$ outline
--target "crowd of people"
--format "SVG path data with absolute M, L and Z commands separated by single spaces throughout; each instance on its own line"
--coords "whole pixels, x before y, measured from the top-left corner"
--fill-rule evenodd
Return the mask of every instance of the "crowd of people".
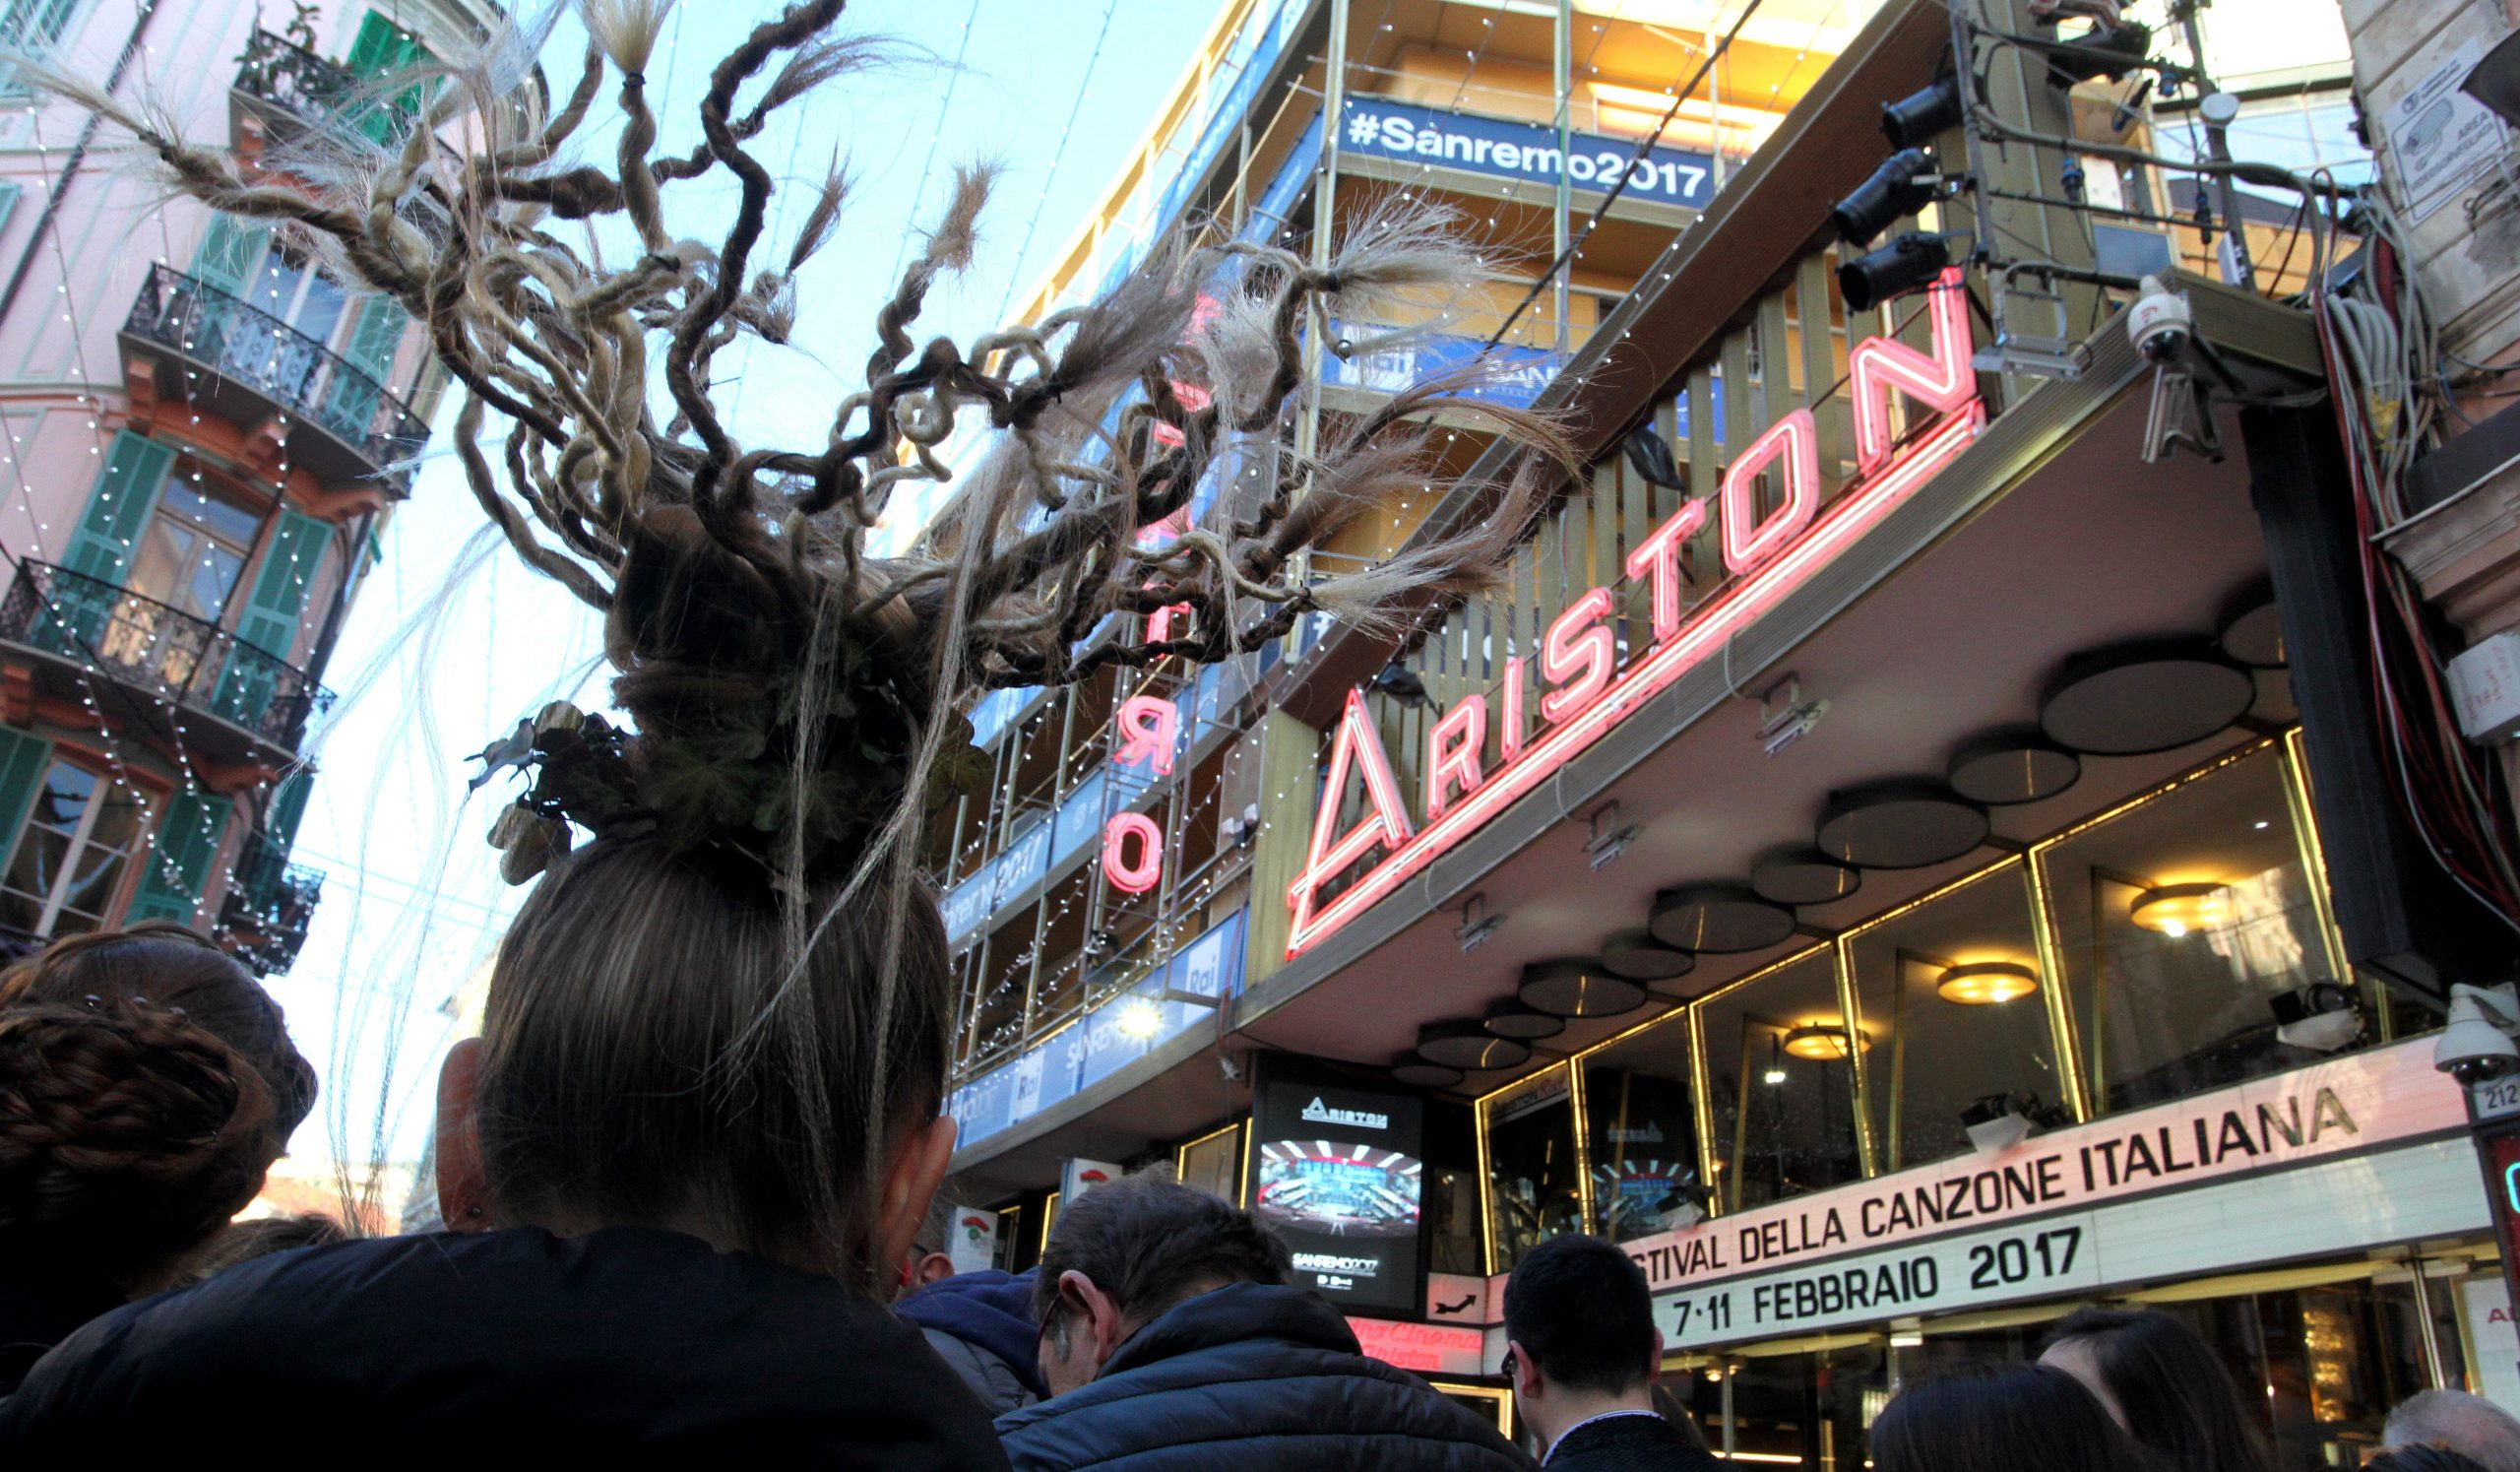
M 743 1109 L 686 1083 L 741 1030 L 746 1002 L 647 982 L 706 944 L 737 958 L 768 940 L 717 895 L 623 860 L 657 902 L 648 922 L 603 919 L 585 884 L 546 887 L 504 947 L 485 1037 L 457 1046 L 442 1069 L 438 1182 L 446 1232 L 352 1241 L 320 1217 L 235 1220 L 314 1102 L 315 1077 L 260 985 L 201 936 L 166 924 L 66 939 L 0 977 L 0 1450 L 25 1467 L 195 1447 L 204 1420 L 264 1407 L 297 1433 L 353 1439 L 397 1463 L 540 1445 L 634 1461 L 708 1450 L 841 1467 L 1161 1472 L 1374 1467 L 1402 1472 L 1616 1472 L 1719 1467 L 1698 1424 L 1659 1383 L 1665 1352 L 1643 1271 L 1614 1243 L 1575 1234 L 1528 1250 L 1505 1283 L 1503 1364 L 1529 1449 L 1416 1376 L 1364 1355 L 1343 1314 L 1297 1281 L 1287 1245 L 1246 1210 L 1153 1173 L 1095 1187 L 1062 1210 L 1033 1270 L 955 1272 L 936 1190 L 953 1144 L 934 1071 L 857 1088 L 877 1058 L 936 1056 L 935 1016 L 852 1017 L 834 994 L 825 1110 L 879 1100 L 875 1149 L 863 1157 L 805 1162 L 795 1136 L 764 1129 L 806 1106 L 756 1074 Z M 1941 1366 L 1901 1388 L 1869 1430 L 1869 1465 L 1883 1472 L 2279 1472 L 2263 1432 L 2219 1359 L 2177 1319 L 2158 1312 L 2085 1308 L 2058 1321 L 2040 1362 Z M 2380 1472 L 2520 1472 L 2520 1423 L 2479 1396 L 2427 1389 L 2389 1418 Z M 861 944 L 843 931 L 831 955 L 845 964 Z M 849 1130 L 822 1135 L 854 1157 Z

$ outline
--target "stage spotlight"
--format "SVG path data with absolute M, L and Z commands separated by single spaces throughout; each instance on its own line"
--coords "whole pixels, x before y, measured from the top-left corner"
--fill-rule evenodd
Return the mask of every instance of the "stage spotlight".
M 1962 85 L 1958 76 L 1953 74 L 1901 100 L 1883 105 L 1882 129 L 1895 149 L 1922 148 L 1960 123 L 1964 115 Z
M 1852 311 L 1867 311 L 1896 296 L 1929 286 L 1951 264 L 1949 243 L 1942 236 L 1912 231 L 1897 236 L 1880 249 L 1842 263 L 1837 272 L 1846 306 Z
M 2146 64 L 2151 46 L 2151 28 L 2139 22 L 2124 22 L 2111 27 L 2095 28 L 2091 32 L 2046 49 L 2050 79 L 2062 85 L 2073 85 L 2105 77 L 2114 80 Z
M 1941 196 L 1940 181 L 1932 157 L 1922 149 L 1909 148 L 1890 156 L 1865 182 L 1833 207 L 1830 218 L 1842 240 L 1851 245 L 1862 245 L 1876 238 L 1900 219 L 1912 215 Z

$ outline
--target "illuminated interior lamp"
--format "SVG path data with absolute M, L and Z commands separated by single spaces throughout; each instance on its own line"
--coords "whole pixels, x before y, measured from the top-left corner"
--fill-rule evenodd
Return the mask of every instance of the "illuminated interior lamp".
M 1895 149 L 1921 148 L 1931 143 L 1937 136 L 1959 125 L 1964 115 L 1961 79 L 1955 73 L 1896 102 L 1883 104 L 1882 128 Z
M 1115 1026 L 1121 1036 L 1133 1041 L 1151 1041 L 1161 1030 L 1161 1010 L 1153 1000 L 1142 997 L 1132 999 L 1123 1005 Z
M 1797 1058 L 1831 1060 L 1846 1059 L 1850 1055 L 1847 1027 L 1840 1021 L 1805 1023 L 1792 1028 L 1784 1035 L 1782 1047 L 1785 1054 Z M 1858 1029 L 1855 1034 L 1855 1047 L 1868 1051 L 1871 1045 L 1869 1034 Z
M 2140 893 L 2131 905 L 2129 919 L 2135 925 L 2174 939 L 2228 923 L 2231 913 L 2228 885 L 2204 882 L 2165 885 Z
M 1905 231 L 1877 250 L 1841 263 L 1837 270 L 1843 297 L 1850 311 L 1868 311 L 1897 296 L 1930 286 L 1950 264 L 1950 245 L 1942 235 Z
M 1850 245 L 1863 245 L 1875 239 L 1899 219 L 1914 215 L 1940 197 L 1940 178 L 1931 156 L 1922 149 L 1912 148 L 1893 154 L 1860 185 L 1831 208 L 1831 221 L 1841 239 Z
M 1944 970 L 1936 982 L 1937 993 L 1943 1000 L 1964 1005 L 1978 1005 L 2005 1003 L 2036 992 L 2039 986 L 2038 973 L 2031 967 L 2014 962 L 1990 961 L 1962 964 Z
M 1780 1038 L 1771 1038 L 1772 1050 L 1771 1058 L 1763 1074 L 1763 1082 L 1769 1086 L 1781 1086 L 1787 1082 L 1789 1075 L 1784 1065 Z

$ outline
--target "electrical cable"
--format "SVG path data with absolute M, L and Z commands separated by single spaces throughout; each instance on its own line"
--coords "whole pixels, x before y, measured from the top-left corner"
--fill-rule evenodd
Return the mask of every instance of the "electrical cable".
M 1031 245 L 1048 202 L 1050 185 L 1065 155 L 1065 145 L 1072 136 L 1109 32 L 1118 0 L 1106 0 L 1105 11 L 1087 64 L 1081 76 L 1079 89 L 1056 142 L 1056 148 L 1042 181 L 1042 193 L 1029 222 L 1021 244 L 1010 266 L 1006 288 L 995 313 L 996 320 L 1004 320 Z

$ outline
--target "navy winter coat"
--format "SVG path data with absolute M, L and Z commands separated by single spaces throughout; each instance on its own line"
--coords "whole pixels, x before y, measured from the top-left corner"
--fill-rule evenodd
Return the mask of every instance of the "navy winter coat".
M 1309 1290 L 1240 1283 L 1194 1297 L 1164 1313 L 1122 1343 L 1094 1383 L 998 1419 L 1008 1457 L 1017 1472 L 1065 1472 L 1110 1466 L 1133 1472 L 1529 1472 L 1532 1464 L 1485 1421 L 1406 1373 L 1362 1356 L 1344 1318 Z
M 997 1269 L 952 1275 L 920 1290 L 895 1305 L 896 1313 L 921 1329 L 929 1344 L 996 1416 L 1032 1404 L 1047 1394 L 1038 1369 L 1038 1325 L 1031 1312 L 1036 1273 L 1010 1275 Z
M 276 1254 L 104 1315 L 63 1341 L 0 1407 L 0 1467 L 147 1466 L 198 1462 L 240 1424 L 282 1428 L 292 1445 L 365 1448 L 357 1455 L 382 1465 L 447 1468 L 527 1465 L 536 1453 L 562 1453 L 553 1465 L 612 1468 L 756 1466 L 956 1472 L 1004 1467 L 983 1409 L 910 1324 L 833 1281 L 669 1232 L 613 1228 L 571 1239 L 522 1227 L 485 1234 L 385 1238 Z

